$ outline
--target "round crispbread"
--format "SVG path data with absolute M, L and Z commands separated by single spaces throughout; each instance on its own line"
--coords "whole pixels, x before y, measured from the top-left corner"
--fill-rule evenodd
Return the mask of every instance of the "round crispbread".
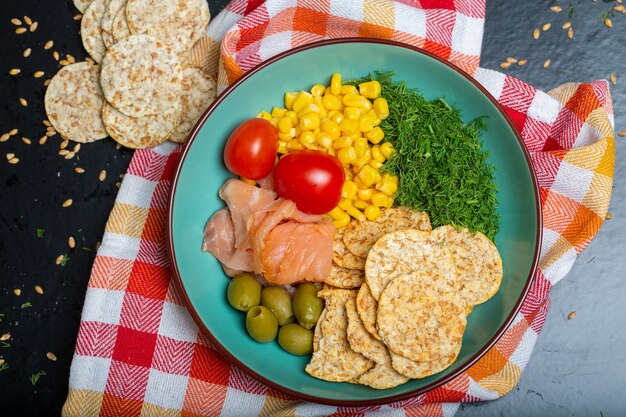
M 345 228 L 342 228 L 337 230 L 333 244 L 333 262 L 339 266 L 350 269 L 354 269 L 365 270 L 365 260 L 355 255 L 348 251 L 343 241 L 343 235 Z
M 383 291 L 378 304 L 377 323 L 378 333 L 387 347 L 395 353 L 411 360 L 422 362 L 446 358 L 460 350 L 464 331 L 466 326 L 465 303 L 455 290 L 446 291 L 442 283 L 445 278 L 435 276 L 436 272 L 415 271 L 409 274 L 402 274 L 394 278 Z
M 424 212 L 411 210 L 403 207 L 397 208 L 383 208 L 380 217 L 374 220 L 356 221 L 351 221 L 345 228 L 343 236 L 343 241 L 347 249 L 355 255 L 365 259 L 369 251 L 376 241 L 381 238 L 384 234 L 397 230 L 410 228 L 429 232 L 432 228 L 428 214 Z
M 101 23 L 102 30 L 106 32 L 112 33 L 112 28 L 114 20 L 117 14 L 126 4 L 127 0 L 108 0 L 108 3 L 105 8 Z
M 105 47 L 105 49 L 110 49 L 116 42 L 112 34 L 109 33 L 105 31 L 102 31 L 101 34 Z
M 84 14 L 90 4 L 93 0 L 73 0 L 73 2 L 75 6 L 80 12 Z
M 448 248 L 451 252 L 459 279 L 459 286 L 460 294 L 469 306 L 483 303 L 493 296 L 499 289 L 503 274 L 502 260 L 496 247 L 483 233 L 479 232 L 472 234 L 466 227 L 457 231 L 452 225 L 446 225 L 433 230 L 430 239 Z
M 118 111 L 108 103 L 105 102 L 102 112 L 102 117 L 107 131 L 113 139 L 122 145 L 129 148 L 137 149 L 155 146 L 165 141 L 169 136 L 179 122 L 181 115 L 181 108 L 180 101 L 172 103 L 168 111 L 157 115 L 138 118 L 130 117 Z
M 201 70 L 196 68 L 189 67 L 183 69 L 182 90 L 181 98 L 182 104 L 182 116 L 181 121 L 172 134 L 169 139 L 174 142 L 181 143 L 187 141 L 189 134 L 202 114 L 214 99 L 216 95 L 216 81 L 211 77 L 207 78 Z
M 360 376 L 357 382 L 361 384 L 368 385 L 376 389 L 388 389 L 402 384 L 407 382 L 407 378 L 397 373 L 391 366 L 391 359 L 387 347 L 381 342 L 375 339 L 364 327 L 360 319 L 356 309 L 356 303 L 353 298 L 347 301 L 345 306 L 348 320 L 347 336 L 351 349 L 376 363 L 375 367 Z
M 93 0 L 87 8 L 81 20 L 81 37 L 84 48 L 88 52 L 92 59 L 98 63 L 102 62 L 106 49 L 102 35 L 101 21 L 104 14 L 105 8 L 108 0 Z
M 363 270 L 343 268 L 334 264 L 332 266 L 330 275 L 326 278 L 324 282 L 329 285 L 339 288 L 344 288 L 348 289 L 355 288 L 359 288 L 364 282 L 365 276 Z
M 441 285 L 448 285 L 455 290 L 458 286 L 454 262 L 448 249 L 429 240 L 430 233 L 413 229 L 403 229 L 386 234 L 377 241 L 369 252 L 366 263 L 366 280 L 374 299 L 378 300 L 384 288 L 397 274 L 420 270 L 431 272 L 442 280 Z
M 100 66 L 87 62 L 81 62 L 61 68 L 52 79 L 46 91 L 44 102 L 48 119 L 54 128 L 64 137 L 82 143 L 86 143 L 105 138 L 108 134 L 103 123 L 101 115 L 104 99 L 99 80 Z
M 314 377 L 328 381 L 339 382 L 354 381 L 361 375 L 374 366 L 373 362 L 351 349 L 347 337 L 347 331 L 348 321 L 345 306 L 346 302 L 356 296 L 356 291 L 325 288 L 317 294 L 326 300 L 326 313 L 323 319 L 316 324 L 320 327 L 320 334 L 317 344 L 318 349 L 312 353 L 310 362 L 306 366 L 305 371 Z
M 400 374 L 408 378 L 412 378 L 416 379 L 423 378 L 433 375 L 442 371 L 450 366 L 456 359 L 458 355 L 458 352 L 437 360 L 420 362 L 414 361 L 397 354 L 390 352 L 392 364 L 392 367 Z
M 320 322 L 324 321 L 326 316 L 326 309 L 324 309 L 321 314 L 315 327 L 313 338 L 313 350 L 314 352 L 318 350 L 319 350 L 319 340 L 321 336 L 321 329 Z
M 127 17 L 129 28 L 133 34 L 145 34 L 160 38 L 178 53 L 190 50 L 193 46 L 206 32 L 210 17 L 210 12 L 206 0 L 128 0 L 127 7 Z
M 169 107 L 180 101 L 182 86 L 182 68 L 178 56 L 159 39 L 144 35 L 132 35 L 117 42 L 112 48 L 107 51 L 102 64 L 101 83 L 106 100 L 119 111 L 130 117 L 140 117 L 154 115 L 167 112 Z
M 131 35 L 130 29 L 129 29 L 126 17 L 126 8 L 124 5 L 119 11 L 115 17 L 112 26 L 111 33 L 115 41 L 116 42 L 127 37 Z
M 356 301 L 357 311 L 364 327 L 376 340 L 381 340 L 376 328 L 377 302 L 373 297 L 367 283 L 364 283 L 360 288 L 358 292 Z

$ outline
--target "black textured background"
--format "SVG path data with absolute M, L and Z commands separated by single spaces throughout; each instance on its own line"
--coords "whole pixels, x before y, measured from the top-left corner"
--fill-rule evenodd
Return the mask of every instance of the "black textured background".
M 79 61 L 86 56 L 79 37 L 80 22 L 72 19 L 77 12 L 69 0 L 2 0 L 0 7 L 0 135 L 16 127 L 20 133 L 0 145 L 0 335 L 10 331 L 12 337 L 0 346 L 0 356 L 10 367 L 0 371 L 0 416 L 58 416 L 66 395 L 69 370 L 85 292 L 97 242 L 101 239 L 106 221 L 118 189 L 116 185 L 132 157 L 132 150 L 116 149 L 115 143 L 109 139 L 83 146 L 75 158 L 69 161 L 58 155 L 60 137 L 50 137 L 45 145 L 39 145 L 37 140 L 45 133 L 43 104 L 44 82 L 60 68 L 51 53 L 56 50 L 62 55 L 71 54 Z M 614 71 L 622 78 L 612 89 L 618 130 L 626 129 L 626 120 L 621 110 L 626 100 L 626 15 L 619 14 L 613 18 L 613 30 L 604 26 L 601 16 L 613 7 L 614 1 L 579 1 L 565 2 L 488 0 L 481 66 L 500 70 L 499 65 L 508 55 L 529 61 L 524 67 L 513 66 L 508 72 L 542 89 L 549 89 L 567 81 L 589 81 L 607 77 Z M 39 23 L 36 32 L 16 35 L 9 19 L 26 15 Z M 575 38 L 569 41 L 560 27 L 570 12 L 575 32 Z M 537 40 L 532 39 L 532 29 L 552 21 L 552 28 Z M 17 165 L 7 164 L 5 154 L 11 152 L 21 160 Z M 34 386 L 28 378 L 39 371 L 47 372 Z M 213 16 L 225 1 L 209 1 Z M 69 258 L 64 266 L 56 265 L 54 260 L 64 253 Z M 66 243 L 69 236 L 75 236 L 76 248 L 71 250 Z M 548 8 L 559 3 L 564 10 L 554 14 Z M 42 47 L 48 39 L 54 40 L 54 47 L 47 51 Z M 19 68 L 23 71 L 17 76 L 7 75 L 10 68 Z M 46 71 L 44 78 L 36 79 L 31 75 L 38 70 Z M 68 197 L 75 201 L 71 207 L 63 209 L 62 204 Z M 46 358 L 46 352 L 54 352 L 58 359 L 55 363 Z M 106 181 L 99 181 L 98 175 L 103 168 L 107 171 Z M 25 59 L 21 53 L 28 47 L 32 48 L 32 55 Z M 553 63 L 545 70 L 541 64 L 549 57 Z M 29 101 L 27 108 L 19 104 L 19 96 Z M 23 135 L 34 143 L 28 146 L 20 140 Z M 82 176 L 74 172 L 76 166 L 86 170 Z M 44 295 L 35 292 L 34 285 L 41 285 Z M 507 415 L 526 415 L 521 409 Z M 12 292 L 17 287 L 22 291 L 19 297 Z

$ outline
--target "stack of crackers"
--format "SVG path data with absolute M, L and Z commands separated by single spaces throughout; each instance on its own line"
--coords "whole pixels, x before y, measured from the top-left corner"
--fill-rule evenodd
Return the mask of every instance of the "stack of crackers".
M 110 136 L 122 145 L 131 148 L 152 147 L 165 141 L 184 142 L 198 119 L 216 95 L 216 83 L 214 79 L 188 63 L 188 57 L 193 47 L 205 34 L 211 17 L 206 0 L 74 0 L 76 7 L 84 13 L 81 25 L 82 43 L 92 59 L 64 67 L 52 79 L 46 92 L 45 105 L 49 121 L 64 138 L 83 143 L 91 142 Z
M 485 302 L 498 291 L 502 278 L 502 262 L 496 246 L 482 233 L 471 234 L 466 228 L 458 229 L 449 225 L 432 230 L 428 214 L 401 208 L 385 209 L 381 218 L 371 221 L 353 222 L 338 232 L 335 242 L 332 274 L 318 295 L 326 300 L 326 305 L 315 330 L 313 355 L 305 370 L 312 376 L 329 381 L 359 383 L 378 389 L 392 388 L 415 378 L 424 378 L 443 371 L 455 361 L 460 351 L 469 313 L 474 305 Z

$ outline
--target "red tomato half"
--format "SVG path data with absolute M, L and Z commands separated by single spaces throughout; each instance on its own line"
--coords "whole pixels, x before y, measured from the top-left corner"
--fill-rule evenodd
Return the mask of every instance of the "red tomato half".
M 224 161 L 227 168 L 233 173 L 248 179 L 257 180 L 266 177 L 271 171 L 274 165 L 277 151 L 277 131 L 269 121 L 259 118 L 254 118 L 245 121 L 236 128 L 231 134 L 226 144 L 224 152 Z
M 275 190 L 281 197 L 293 200 L 301 211 L 313 214 L 324 214 L 336 207 L 340 200 L 345 177 L 343 166 L 336 158 L 321 151 L 308 150 L 289 153 L 280 160 L 274 169 Z

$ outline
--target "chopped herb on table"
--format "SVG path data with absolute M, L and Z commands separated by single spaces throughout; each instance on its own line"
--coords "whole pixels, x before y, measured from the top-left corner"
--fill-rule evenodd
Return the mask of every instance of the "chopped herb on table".
M 30 380 L 31 384 L 34 386 L 38 381 L 41 376 L 43 376 L 47 375 L 45 371 L 41 371 L 39 372 L 31 375 Z

